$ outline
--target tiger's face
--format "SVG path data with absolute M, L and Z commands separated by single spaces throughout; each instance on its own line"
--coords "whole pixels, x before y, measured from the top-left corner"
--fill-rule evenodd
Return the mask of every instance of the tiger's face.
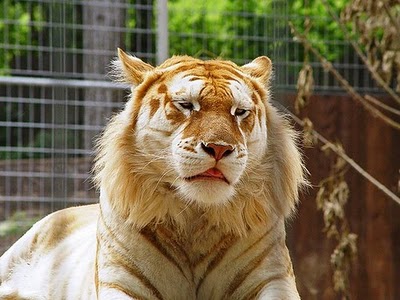
M 150 224 L 170 223 L 186 232 L 193 221 L 200 218 L 210 226 L 217 226 L 223 231 L 243 235 L 250 229 L 265 227 L 272 215 L 288 217 L 293 212 L 298 199 L 298 189 L 306 184 L 303 163 L 295 142 L 296 136 L 290 125 L 269 102 L 269 80 L 271 72 L 271 61 L 266 57 L 260 57 L 240 67 L 231 62 L 218 60 L 204 61 L 186 56 L 174 56 L 159 66 L 154 67 L 119 50 L 119 57 L 114 66 L 116 79 L 131 84 L 132 93 L 123 110 L 111 119 L 98 141 L 96 159 L 94 167 L 95 181 L 100 190 L 100 203 L 138 228 L 142 228 Z
M 135 120 L 136 145 L 144 156 L 143 161 L 145 168 L 154 170 L 159 176 L 161 182 L 168 182 L 185 200 L 207 205 L 223 204 L 234 196 L 237 186 L 244 174 L 255 166 L 251 164 L 266 151 L 267 136 L 265 99 L 268 93 L 257 80 L 253 78 L 243 69 L 231 63 L 220 61 L 203 61 L 187 57 L 174 57 L 155 69 L 151 68 L 133 92 L 133 99 L 140 108 L 136 113 Z M 120 60 L 127 71 L 140 61 L 120 52 Z M 270 62 L 266 57 L 258 59 L 266 66 L 265 72 L 270 72 Z

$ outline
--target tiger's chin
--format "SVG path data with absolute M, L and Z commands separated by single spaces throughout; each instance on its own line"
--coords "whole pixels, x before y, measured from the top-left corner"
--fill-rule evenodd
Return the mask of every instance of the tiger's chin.
M 181 181 L 177 189 L 180 195 L 187 201 L 192 203 L 196 203 L 202 206 L 206 206 L 223 205 L 229 202 L 235 194 L 235 189 L 233 185 L 229 183 L 226 179 L 222 179 L 211 178 L 200 176 L 196 176 L 194 177 L 186 178 Z

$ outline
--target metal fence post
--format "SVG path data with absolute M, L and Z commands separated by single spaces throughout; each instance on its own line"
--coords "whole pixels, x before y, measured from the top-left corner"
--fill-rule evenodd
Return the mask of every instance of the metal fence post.
M 156 55 L 156 64 L 160 64 L 164 61 L 169 57 L 169 45 L 168 22 L 168 9 L 167 0 L 157 0 L 157 33 L 156 46 L 157 50 Z

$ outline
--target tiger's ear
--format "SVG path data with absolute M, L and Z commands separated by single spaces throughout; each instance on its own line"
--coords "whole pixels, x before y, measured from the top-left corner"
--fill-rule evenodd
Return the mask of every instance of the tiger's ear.
M 272 71 L 272 63 L 270 59 L 265 56 L 261 56 L 256 58 L 251 62 L 242 66 L 241 68 L 244 72 L 252 77 L 257 79 L 260 83 L 264 85 L 268 85 L 271 77 Z
M 131 84 L 135 86 L 139 85 L 144 79 L 146 73 L 154 69 L 154 67 L 144 62 L 140 59 L 129 55 L 119 48 L 118 49 L 118 60 L 113 62 L 114 67 L 113 74 L 116 80 L 124 82 Z

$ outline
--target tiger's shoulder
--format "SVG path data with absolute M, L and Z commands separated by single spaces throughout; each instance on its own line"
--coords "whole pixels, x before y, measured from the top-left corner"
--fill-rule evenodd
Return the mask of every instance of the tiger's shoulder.
M 63 209 L 50 214 L 33 225 L 22 238 L 9 249 L 5 254 L 10 251 L 17 250 L 13 248 L 17 248 L 24 247 L 26 252 L 31 255 L 40 248 L 41 251 L 51 250 L 67 239 L 74 235 L 78 235 L 83 228 L 90 227 L 96 228 L 97 220 L 99 212 L 99 207 L 98 203 L 93 205 L 79 206 Z
M 59 277 L 65 276 L 71 272 L 70 268 L 75 267 L 77 262 L 84 261 L 82 265 L 92 265 L 94 261 L 96 245 L 96 230 L 99 211 L 99 204 L 67 208 L 50 214 L 33 225 L 31 229 L 0 257 L 0 298 L 5 287 L 12 286 L 22 296 L 24 292 L 29 295 L 37 293 L 41 295 L 48 294 L 43 292 L 48 290 L 47 286 L 49 282 L 54 281 Z M 65 264 L 65 268 L 59 266 Z M 10 290 L 11 296 L 13 291 Z

